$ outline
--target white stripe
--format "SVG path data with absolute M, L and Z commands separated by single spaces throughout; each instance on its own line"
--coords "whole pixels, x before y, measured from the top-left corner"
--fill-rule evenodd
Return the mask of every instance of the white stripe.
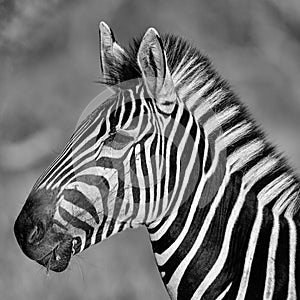
M 182 184 L 180 188 L 181 188 L 180 192 L 178 196 L 178 199 L 174 199 L 179 181 L 176 179 L 176 186 L 174 189 L 173 194 L 168 207 L 161 213 L 163 218 L 165 211 L 167 211 L 171 204 L 172 205 L 173 201 L 176 201 L 172 214 L 168 218 L 161 228 L 150 236 L 152 241 L 158 240 L 168 229 L 176 217 L 177 216 L 177 212 L 181 204 L 182 204 L 184 192 L 189 180 L 190 174 L 192 170 L 197 157 L 198 152 L 198 148 L 194 147 L 192 154 L 187 167 L 185 176 Z M 193 118 L 190 118 L 188 123 L 186 127 L 185 133 L 178 147 L 177 166 L 178 173 L 180 166 L 180 159 L 181 155 L 180 155 L 183 151 L 187 139 L 188 139 L 193 121 Z M 198 145 L 200 138 L 200 131 L 198 128 L 195 143 L 195 145 Z M 177 175 L 176 178 L 180 178 Z M 158 220 L 157 222 L 159 222 L 159 218 Z
M 211 134 L 214 130 L 218 128 L 235 116 L 239 111 L 239 107 L 237 106 L 231 106 L 225 110 L 225 108 L 222 112 L 212 115 L 203 126 L 207 135 Z
M 120 210 L 120 214 L 119 218 L 121 223 L 129 219 L 132 215 L 134 208 L 134 201 L 132 191 L 132 184 L 130 176 L 131 171 L 132 172 L 130 164 L 130 160 L 132 153 L 134 150 L 133 146 L 129 151 L 128 154 L 123 163 L 124 169 L 124 198 L 121 209 Z M 129 206 L 128 209 L 127 213 L 125 215 L 127 205 Z
M 228 182 L 230 178 L 230 174 L 226 173 L 222 183 L 215 198 L 212 203 L 208 213 L 204 221 L 200 231 L 194 243 L 194 244 L 189 252 L 181 262 L 173 274 L 167 286 L 168 286 L 169 290 L 172 290 L 174 299 L 178 298 L 177 297 L 177 287 L 186 269 L 190 262 L 193 258 L 201 245 L 209 228 L 211 222 L 215 214 L 215 212 L 222 198 L 225 189 Z
M 78 148 L 74 149 L 73 150 L 69 156 L 65 157 L 66 152 L 79 140 L 89 127 L 93 126 L 95 123 L 99 121 L 99 119 L 102 115 L 102 110 L 97 117 L 92 120 L 92 122 L 89 122 L 83 123 L 83 126 L 78 128 L 65 147 L 59 156 L 52 162 L 50 166 L 45 172 L 47 172 L 43 176 L 43 180 L 45 180 L 39 188 L 46 186 L 47 184 L 46 189 L 50 188 L 51 183 L 47 185 L 49 178 L 51 177 L 51 173 L 50 172 L 62 163 L 72 157 L 75 149 L 76 152 Z M 102 124 L 102 121 L 101 123 L 97 125 L 94 132 L 98 130 L 99 132 L 99 129 Z
M 232 172 L 236 172 L 235 171 L 240 169 L 244 166 L 256 156 L 260 153 L 264 147 L 265 146 L 263 141 L 261 140 L 255 140 L 239 148 L 235 151 L 229 156 L 228 157 L 228 163 L 231 167 Z
M 101 215 L 103 211 L 103 207 L 102 202 L 103 200 L 100 192 L 98 188 L 98 187 L 82 182 L 72 182 L 65 188 L 68 189 L 72 189 L 80 191 L 83 195 L 85 195 L 94 206 L 97 213 L 98 213 L 100 221 L 98 225 L 96 222 L 94 222 L 90 223 L 89 221 L 91 217 L 94 221 L 94 217 L 90 215 L 87 210 L 86 213 L 89 215 L 85 218 L 85 222 L 87 222 L 95 229 L 91 238 L 91 245 L 95 244 L 96 240 L 97 231 L 101 223 Z
M 157 177 L 156 175 L 157 184 L 157 188 L 156 199 L 154 199 L 154 205 L 155 205 L 153 210 L 152 217 L 153 220 L 157 220 L 158 218 L 158 214 L 160 202 L 161 199 L 159 198 L 161 193 L 161 186 L 160 182 L 163 175 L 162 164 L 161 159 L 162 161 L 162 158 L 160 154 L 160 148 L 162 148 L 161 144 L 162 142 L 162 138 L 158 133 L 157 138 L 157 145 L 155 150 L 156 160 L 155 159 L 156 167 L 156 171 Z M 153 225 L 154 227 L 156 223 L 155 222 L 151 224 L 150 223 L 149 227 L 150 229 Z
M 200 102 L 202 95 L 213 85 L 215 81 L 212 79 L 207 82 L 192 95 L 185 101 L 185 103 L 188 109 L 192 109 L 190 108 L 197 103 L 199 105 L 197 109 L 195 111 L 201 106 L 203 108 L 210 105 L 206 100 L 206 99 Z M 197 114 L 198 113 L 193 113 L 196 118 Z M 201 112 L 201 109 L 200 110 Z
M 94 159 L 93 155 L 89 157 L 84 161 L 79 164 L 78 164 L 75 169 L 73 166 L 85 155 L 90 153 L 94 153 L 95 155 L 95 150 L 98 149 L 101 142 L 101 139 L 94 143 L 93 146 L 80 153 L 80 151 L 89 141 L 96 137 L 99 131 L 99 126 L 97 126 L 95 130 L 85 139 L 75 148 L 73 150 L 68 157 L 65 157 L 64 161 L 59 162 L 62 164 L 69 159 L 71 159 L 71 161 L 69 164 L 65 165 L 63 169 L 49 182 L 48 181 L 47 189 L 51 188 L 53 189 L 57 188 L 64 179 L 77 169 L 84 164 L 89 161 L 91 161 L 91 157 Z M 57 183 L 53 185 L 53 181 L 54 183 L 65 171 L 70 166 L 73 167 L 73 168 L 60 179 Z M 74 157 L 74 153 L 78 151 L 80 154 Z M 60 166 L 59 164 L 56 166 Z
M 265 286 L 263 298 L 265 300 L 271 300 L 273 297 L 274 288 L 275 280 L 275 261 L 278 242 L 279 234 L 279 219 L 273 215 L 273 222 L 272 231 L 270 237 L 269 252 L 268 250 L 267 266 L 265 284 Z
M 210 168 L 206 175 L 207 178 L 211 177 L 216 170 L 218 166 L 222 166 L 225 168 L 226 163 L 227 165 L 227 158 L 226 153 L 222 153 L 222 156 L 221 153 L 223 149 L 224 151 L 223 145 L 220 143 L 215 142 L 214 145 L 211 146 L 214 147 L 214 151 L 215 151 L 212 163 Z M 207 139 L 207 135 L 206 137 L 206 142 L 208 145 L 209 141 Z
M 123 126 L 123 130 L 125 130 L 130 126 L 132 121 L 133 115 L 136 109 L 136 101 L 133 101 L 134 99 L 133 94 L 129 89 L 129 91 L 131 98 L 132 101 L 131 101 L 132 106 L 130 114 L 126 122 Z M 125 107 L 125 102 L 124 105 Z
M 47 182 L 51 176 L 52 174 L 52 170 L 56 168 L 59 162 L 65 160 L 65 155 L 69 150 L 72 146 L 72 142 L 84 131 L 88 124 L 84 124 L 86 125 L 84 127 L 77 131 L 76 129 L 75 133 L 67 143 L 61 152 L 44 171 L 42 175 L 35 184 L 33 188 L 34 189 L 38 187 L 40 189 L 45 187 Z
M 268 254 L 266 280 L 265 281 L 264 300 L 271 300 L 273 297 L 275 281 L 275 264 L 276 254 L 279 236 L 280 229 L 280 225 L 279 218 L 281 214 L 284 210 L 288 204 L 287 198 L 290 193 L 290 190 L 287 190 L 279 199 L 275 204 L 272 209 L 273 219 L 273 225 L 271 234 L 270 239 L 270 245 Z M 285 184 L 288 185 L 288 182 Z M 281 188 L 284 189 L 284 187 Z
M 68 232 L 74 237 L 80 237 L 82 241 L 80 252 L 83 251 L 85 245 L 86 237 L 86 232 L 82 229 L 71 226 L 69 222 L 66 221 L 60 216 L 58 208 L 55 212 L 54 219 L 55 220 L 57 221 L 67 228 L 68 228 Z
M 70 165 L 72 168 L 59 179 L 56 183 L 51 186 L 52 182 L 49 183 L 47 187 L 47 188 L 51 188 L 49 187 L 53 188 L 51 189 L 60 188 L 60 192 L 62 191 L 62 187 L 61 185 L 64 180 L 69 176 L 73 174 L 76 174 L 78 177 L 77 171 L 83 166 L 90 162 L 95 160 L 95 153 L 93 152 L 94 148 L 94 147 L 89 149 L 83 154 L 87 154 L 92 152 L 93 154 L 75 166 L 73 166 L 72 161 Z M 75 178 L 72 176 L 73 177 L 69 179 L 67 183 L 68 183 Z M 61 174 L 63 172 L 62 170 Z
M 239 123 L 232 127 L 228 130 L 225 132 L 224 132 L 218 137 L 216 142 L 219 142 L 220 139 L 222 139 L 222 143 L 224 144 L 224 148 L 227 147 L 231 144 L 232 144 L 237 140 L 241 139 L 241 138 L 252 130 L 253 130 L 252 125 L 252 124 L 246 121 L 241 122 L 243 123 Z
M 89 175 L 102 176 L 109 182 L 110 186 L 110 187 L 116 185 L 117 183 L 117 176 L 118 174 L 116 170 L 102 167 L 98 167 L 94 166 L 95 167 L 90 167 L 83 170 L 77 173 L 77 176 Z M 61 187 L 61 191 L 69 184 L 72 179 L 70 179 L 67 183 L 62 186 Z
M 132 221 L 132 223 L 133 227 L 137 227 L 142 224 L 145 218 L 146 200 L 146 187 L 144 177 L 142 170 L 142 163 L 140 153 L 141 149 L 140 148 L 140 144 L 137 144 L 135 148 L 134 155 L 135 153 L 136 171 L 136 177 L 138 184 L 139 185 L 135 187 L 139 189 L 139 193 L 140 198 L 138 203 L 134 204 L 138 206 L 138 212 L 136 216 Z
M 217 300 L 222 300 L 229 290 L 232 284 L 232 281 L 226 288 L 216 299 Z
M 88 221 L 92 221 L 93 219 L 93 217 L 85 210 L 66 200 L 65 199 L 62 195 L 59 206 L 65 210 L 71 215 L 81 220 L 82 221 L 87 223 L 91 225 L 91 224 L 96 225 L 92 223 L 94 222 L 89 223 Z
M 118 117 L 119 122 L 118 123 L 117 127 L 120 128 L 121 126 L 121 122 L 124 116 L 125 112 L 125 108 L 126 100 L 123 93 L 118 93 L 117 102 L 118 105 L 117 110 L 119 106 L 121 108 L 120 115 Z
M 257 242 L 259 235 L 261 226 L 263 219 L 263 207 L 264 209 L 263 203 L 259 203 L 257 212 L 255 220 L 252 229 L 248 245 L 248 248 L 246 253 L 246 257 L 244 265 L 243 274 L 240 285 L 237 297 L 237 299 L 244 299 L 247 291 L 247 288 L 250 276 L 251 269 L 255 251 Z
M 235 224 L 238 218 L 243 205 L 245 200 L 245 196 L 247 191 L 242 191 L 239 195 L 235 204 L 233 208 L 227 224 L 223 242 L 222 247 L 217 260 L 197 289 L 193 295 L 192 300 L 201 299 L 202 296 L 216 278 L 223 268 L 226 261 L 228 255 L 231 238 L 232 232 Z M 193 256 L 197 253 L 195 252 Z M 210 221 L 209 223 L 211 223 L 211 219 Z
M 296 262 L 297 236 L 297 231 L 295 223 L 293 219 L 293 205 L 289 205 L 291 206 L 286 210 L 286 212 L 284 215 L 288 222 L 289 228 L 289 275 L 288 292 L 288 296 L 287 300 L 296 300 L 297 298 L 296 286 L 295 275 L 296 265 L 295 267 Z M 297 201 L 294 197 L 293 201 Z
M 145 161 L 148 172 L 149 192 L 149 197 L 150 197 L 148 205 L 148 215 L 146 220 L 146 224 L 150 224 L 155 219 L 152 219 L 153 210 L 155 203 L 153 202 L 157 200 L 155 199 L 154 198 L 154 185 L 155 187 L 154 178 L 154 172 L 155 172 L 152 168 L 151 159 L 151 155 L 152 155 L 150 151 L 151 149 L 151 145 L 155 137 L 155 133 L 154 132 L 150 138 L 146 140 L 145 145 L 145 157 L 146 161 Z
M 158 213 L 160 202 L 163 201 L 167 202 L 165 205 L 169 204 L 168 203 L 168 198 L 160 199 L 161 187 L 160 183 L 164 175 L 168 174 L 164 174 L 163 165 L 164 164 L 160 164 L 162 165 L 157 167 L 157 199 L 155 199 L 155 207 L 154 211 L 152 215 L 152 219 L 157 221 L 151 225 L 150 224 L 150 228 L 155 226 L 160 220 Z M 178 125 L 178 123 L 180 127 L 180 118 L 182 114 L 182 107 L 180 107 L 177 112 L 172 129 L 168 138 L 168 144 L 167 153 L 169 153 L 171 144 L 174 139 L 175 135 Z M 180 155 L 177 155 L 177 167 L 174 187 L 173 192 L 174 196 L 178 187 L 180 175 Z M 159 152 L 160 148 L 164 149 L 164 136 L 159 140 L 163 142 L 161 146 L 158 145 L 156 151 L 156 158 L 157 156 L 156 162 L 160 159 L 163 160 L 164 158 L 160 156 Z M 178 147 L 178 154 L 180 154 L 182 150 L 184 145 L 184 141 L 181 141 Z M 187 126 L 187 133 L 191 127 L 191 122 L 192 118 L 191 117 Z M 184 140 L 184 137 L 181 139 Z M 172 199 L 169 201 L 172 202 Z M 161 212 L 164 213 L 164 210 Z M 162 155 L 164 156 L 164 152 Z M 155 238 L 155 234 L 153 237 Z
M 196 59 L 195 57 L 187 62 L 183 59 L 176 69 L 172 74 L 172 76 L 175 86 L 176 86 L 180 83 L 181 79 L 191 66 L 195 63 Z M 184 66 L 181 65 L 184 63 Z
M 258 196 L 260 198 L 272 198 L 274 199 L 279 193 L 288 188 L 292 181 L 293 180 L 289 174 L 283 173 L 285 174 L 283 174 L 276 178 L 262 189 L 259 193 Z
M 201 199 L 201 195 L 207 179 L 203 173 L 203 177 L 200 182 L 197 188 L 197 190 L 189 212 L 187 220 L 180 234 L 177 238 L 175 242 L 173 242 L 171 246 L 167 249 L 160 255 L 156 253 L 156 258 L 159 265 L 162 265 L 171 257 L 183 240 L 190 227 L 192 221 L 197 208 L 199 204 L 199 199 Z M 207 154 L 208 148 L 208 141 L 206 140 L 204 151 L 204 158 Z M 198 131 L 195 144 L 197 144 L 198 138 L 198 133 L 199 135 L 199 139 L 201 138 L 200 131 Z M 182 189 L 184 189 L 184 185 L 183 184 Z
M 252 183 L 257 181 L 269 172 L 277 165 L 278 165 L 278 161 L 277 159 L 270 156 L 268 156 L 262 159 L 247 172 L 244 176 L 245 188 L 246 186 L 247 189 L 248 185 L 252 185 L 254 184 Z
M 232 231 L 240 213 L 240 211 L 244 203 L 246 194 L 257 181 L 267 172 L 273 167 L 274 162 L 269 159 L 265 159 L 252 169 L 251 169 L 245 174 L 243 178 L 243 182 L 241 188 L 241 192 L 233 208 L 227 224 L 224 239 L 220 253 L 214 265 L 210 270 L 207 275 L 198 288 L 195 292 L 193 296 L 192 300 L 200 299 L 201 297 L 216 278 L 221 271 L 227 258 L 229 249 Z M 265 168 L 258 177 L 257 171 L 262 169 L 262 164 Z M 210 225 L 212 218 L 211 219 L 206 226 Z M 198 246 L 195 250 L 195 254 L 199 248 Z M 237 297 L 238 300 L 243 299 L 238 297 Z M 259 222 L 259 215 L 258 218 L 258 222 Z
M 264 206 L 271 202 L 275 198 L 267 197 L 263 197 L 260 193 L 258 196 L 258 210 L 257 214 L 251 233 L 249 242 L 249 246 L 247 250 L 245 262 L 243 272 L 243 276 L 242 276 L 237 298 L 241 300 L 245 298 L 249 281 L 252 264 L 260 229 L 263 216 L 263 212 Z M 278 212 L 278 210 L 283 202 L 281 197 L 280 200 L 275 204 L 274 208 L 274 223 L 272 231 L 274 230 L 274 238 L 271 240 L 277 243 L 279 231 L 279 220 L 277 220 L 282 211 L 283 207 L 285 208 L 286 205 L 282 206 Z M 276 253 L 272 252 L 271 254 L 272 256 Z M 269 274 L 266 276 L 269 277 Z M 267 283 L 270 284 L 270 281 Z
M 191 91 L 198 89 L 202 82 L 191 80 L 192 79 L 188 77 L 188 74 L 186 74 L 180 79 L 181 81 L 186 83 L 179 88 L 177 93 L 180 99 L 184 101 L 183 102 L 189 101 L 188 105 L 190 106 L 191 104 L 190 97 L 187 99 Z M 208 82 L 204 83 L 204 84 L 200 89 L 202 92 L 202 94 L 208 90 L 209 86 L 213 85 L 214 81 L 214 79 L 212 79 Z M 193 71 L 194 69 L 198 68 L 198 66 L 194 66 L 193 69 L 189 70 L 189 73 Z M 205 77 L 202 79 L 204 79 L 203 82 L 205 79 Z
M 208 112 L 212 112 L 212 116 L 213 115 L 215 114 L 213 110 L 214 107 L 218 104 L 224 100 L 224 96 L 225 96 L 223 91 L 219 89 L 217 89 L 209 96 L 204 99 L 200 102 L 198 107 L 195 109 L 194 114 L 195 116 L 198 120 Z M 208 90 L 215 82 L 214 80 L 210 80 L 207 84 L 207 85 L 201 88 L 202 94 Z M 193 96 L 190 98 L 194 98 L 194 94 Z M 190 103 L 189 99 L 187 103 Z
M 197 190 L 190 209 L 187 220 L 186 221 L 182 230 L 176 240 L 171 244 L 169 248 L 164 251 L 161 255 L 157 253 L 155 255 L 158 265 L 162 265 L 166 263 L 178 248 L 182 242 L 189 230 L 194 217 L 194 215 L 199 204 L 199 199 L 201 199 L 201 195 L 206 182 L 204 175 L 203 176 L 203 177 L 200 182 L 200 183 L 197 188 Z M 152 237 L 151 235 L 151 240 L 153 240 Z

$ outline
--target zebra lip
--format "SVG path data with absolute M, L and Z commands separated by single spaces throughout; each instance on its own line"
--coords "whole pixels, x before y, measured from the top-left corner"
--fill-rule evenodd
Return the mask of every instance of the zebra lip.
M 38 263 L 46 267 L 47 271 L 48 272 L 51 266 L 51 262 L 53 255 L 56 252 L 53 250 L 47 254 L 40 259 L 36 261 L 38 262 Z
M 59 244 L 54 247 L 53 250 L 48 253 L 40 259 L 36 261 L 46 268 L 46 269 L 47 274 L 50 270 L 56 272 L 60 272 L 64 271 L 67 267 L 69 263 L 71 256 L 71 250 L 72 246 L 71 242 L 66 244 Z

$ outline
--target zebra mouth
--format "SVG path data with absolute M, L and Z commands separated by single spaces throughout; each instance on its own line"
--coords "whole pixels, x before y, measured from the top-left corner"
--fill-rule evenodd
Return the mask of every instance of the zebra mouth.
M 62 243 L 58 244 L 48 253 L 40 259 L 37 260 L 37 262 L 46 268 L 46 272 L 49 273 L 50 270 L 56 272 L 61 272 L 65 270 L 68 266 L 69 262 L 71 258 L 72 246 L 72 242 L 68 240 Z

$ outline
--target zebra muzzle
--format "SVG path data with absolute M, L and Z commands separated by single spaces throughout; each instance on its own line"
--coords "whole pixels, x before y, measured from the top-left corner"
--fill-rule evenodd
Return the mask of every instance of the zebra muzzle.
M 71 258 L 72 246 L 72 241 L 73 240 L 69 239 L 66 241 L 64 241 L 58 244 L 49 252 L 40 259 L 35 260 L 40 264 L 46 268 L 46 269 L 47 274 L 51 269 L 51 271 L 60 272 L 64 271 L 68 266 L 69 262 Z

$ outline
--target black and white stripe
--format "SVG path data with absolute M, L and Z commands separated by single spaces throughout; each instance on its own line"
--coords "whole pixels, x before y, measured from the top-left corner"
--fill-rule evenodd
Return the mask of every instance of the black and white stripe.
M 80 125 L 61 154 L 40 178 L 34 188 L 57 191 L 57 210 L 54 218 L 59 227 L 66 228 L 77 240 L 76 253 L 126 228 L 147 225 L 159 271 L 172 299 L 218 299 L 300 299 L 299 226 L 299 181 L 284 161 L 267 142 L 264 136 L 230 88 L 213 70 L 208 60 L 181 38 L 167 35 L 161 39 L 178 99 L 171 112 L 161 111 L 151 95 L 145 81 L 140 79 L 128 88 L 116 88 L 116 95 L 101 105 Z M 140 39 L 128 50 L 124 50 L 109 38 L 110 30 L 102 24 L 107 49 L 102 49 L 106 83 L 112 85 L 142 77 L 141 65 L 136 61 L 141 43 Z M 146 38 L 155 39 L 153 28 Z M 118 54 L 113 62 L 112 46 Z

